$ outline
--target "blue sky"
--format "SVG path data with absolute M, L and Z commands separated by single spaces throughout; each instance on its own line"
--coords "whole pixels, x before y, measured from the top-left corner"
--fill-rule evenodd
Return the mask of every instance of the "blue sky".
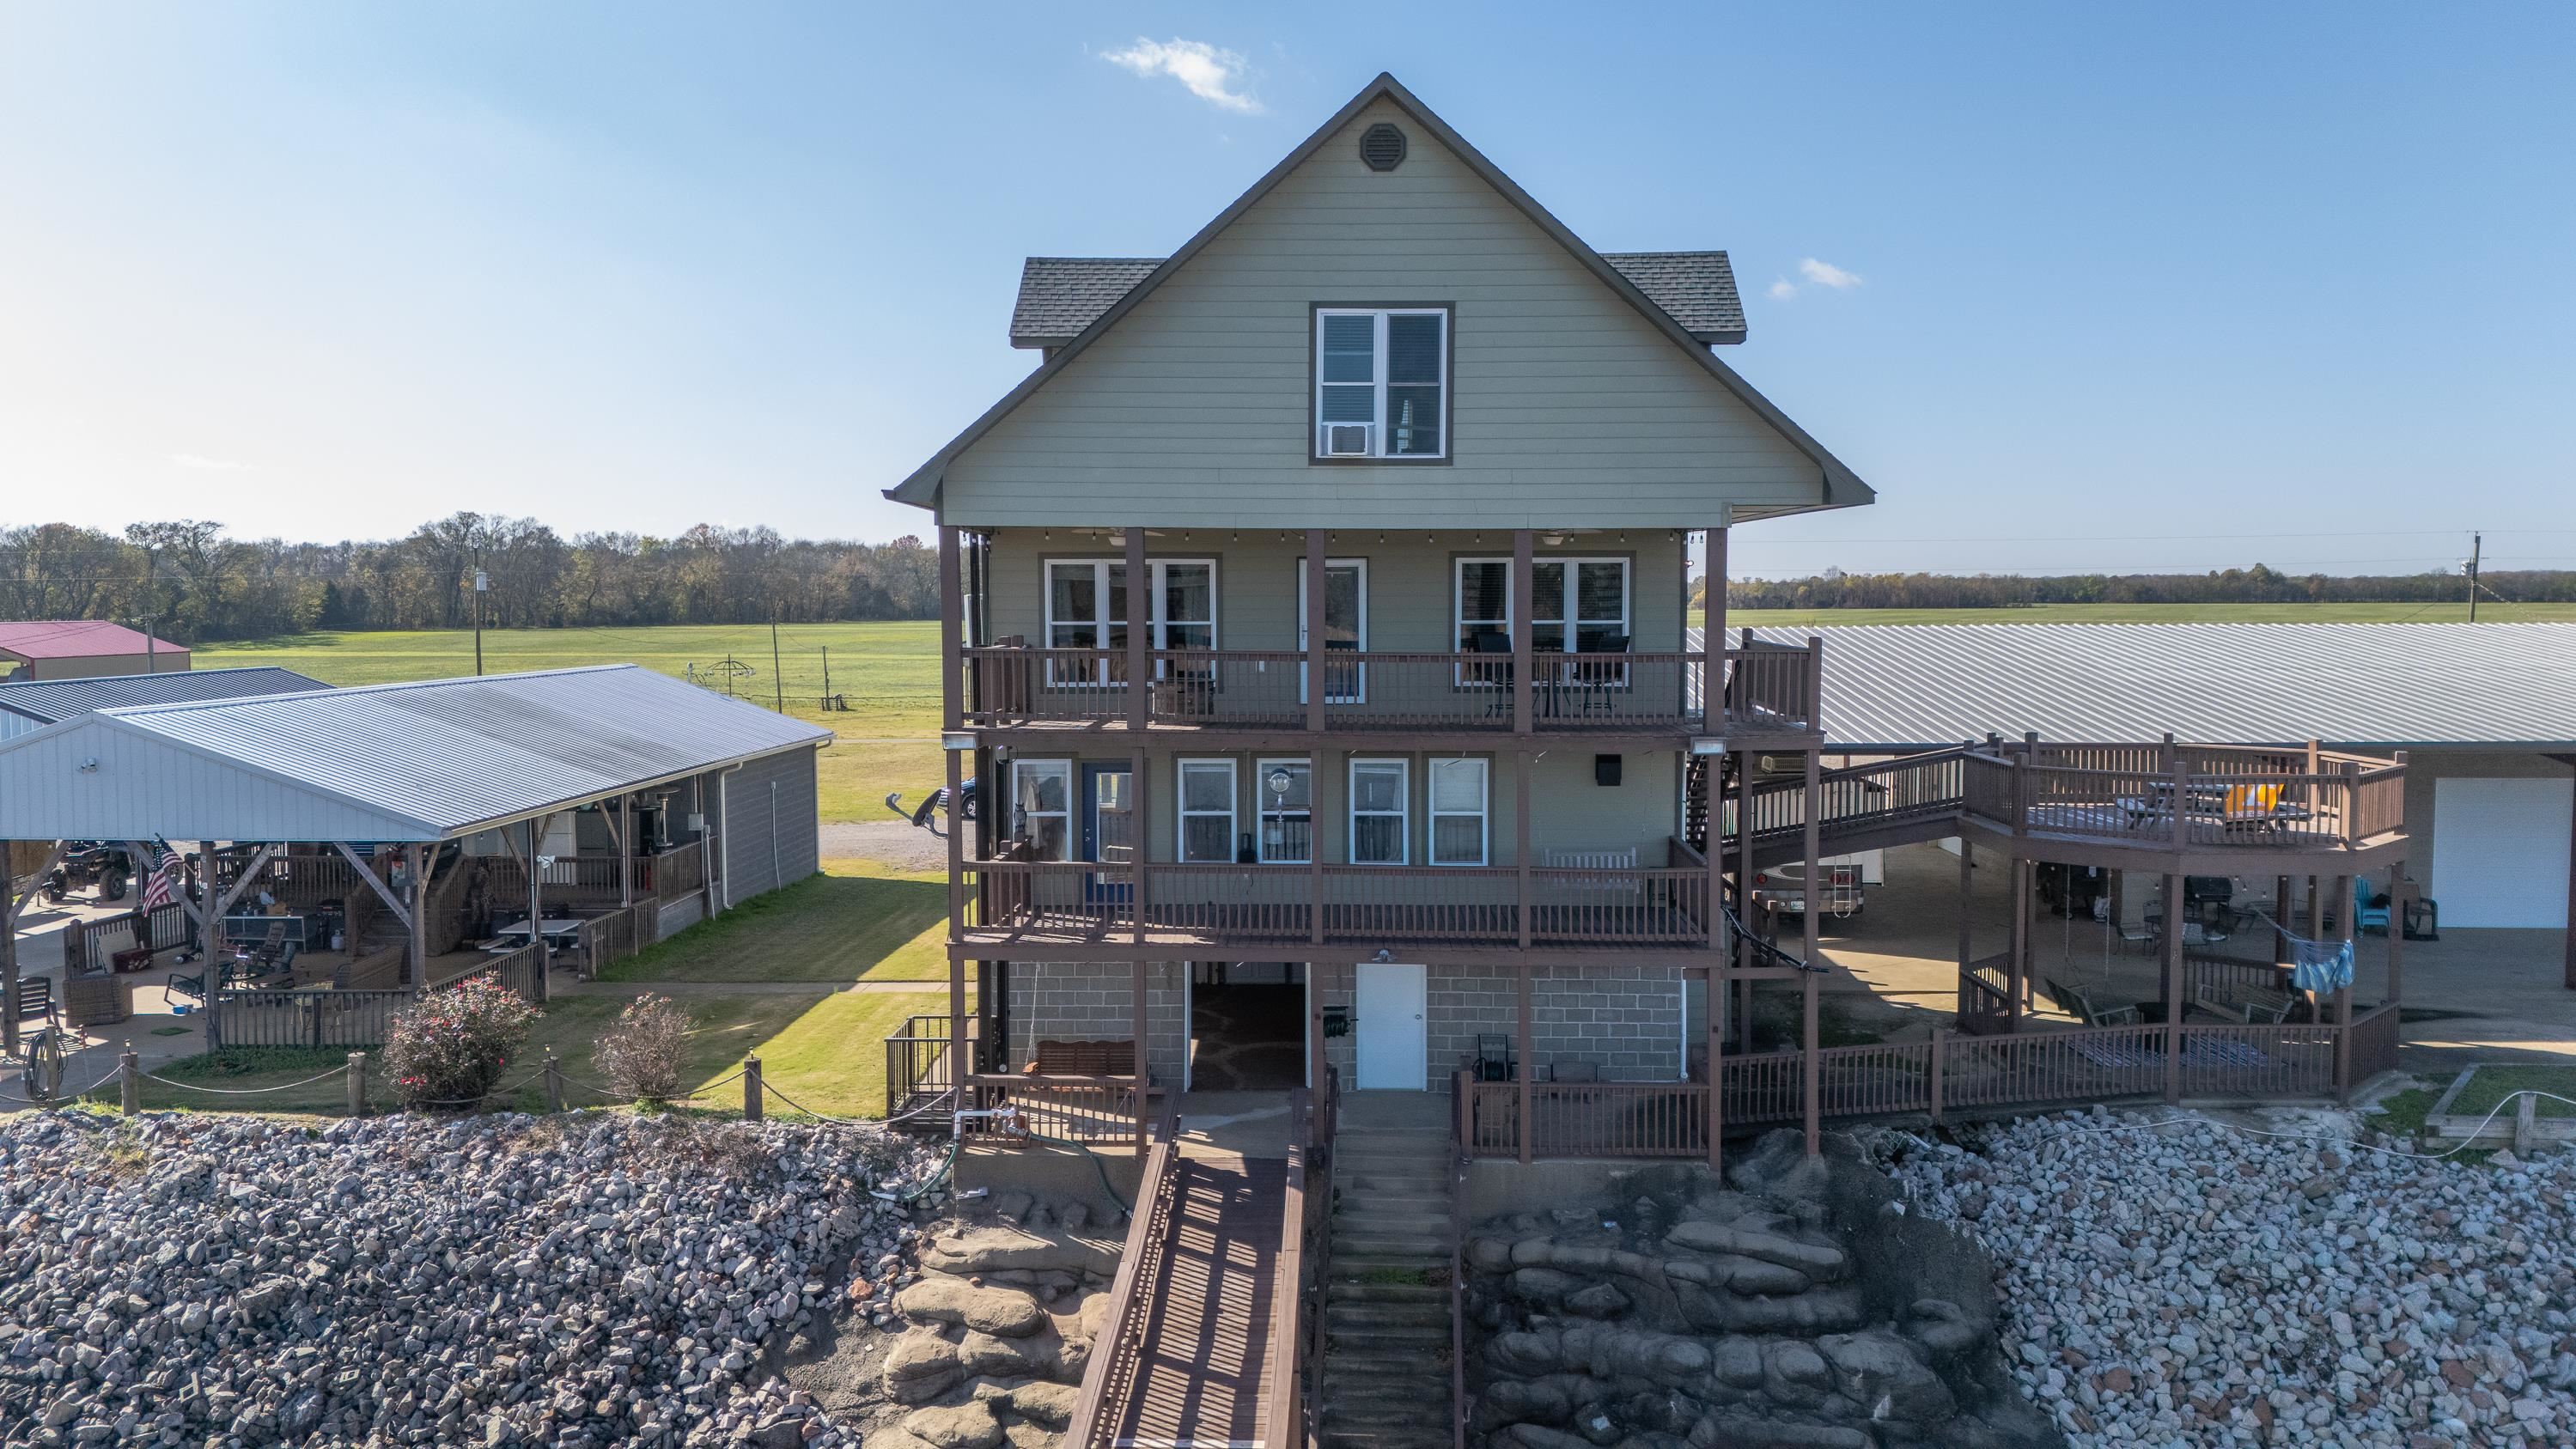
M 376 537 L 459 507 L 538 516 L 567 531 L 767 523 L 787 532 L 887 538 L 925 520 L 877 497 L 1033 365 L 1003 337 L 1023 254 L 1159 254 L 1186 238 L 1380 69 L 1388 69 L 1602 250 L 1725 246 L 1746 289 L 1751 338 L 1729 360 L 1879 488 L 1880 507 L 1739 530 L 1737 571 L 2183 569 L 2249 563 L 2372 573 L 2448 565 L 2479 527 L 2498 566 L 2576 565 L 2576 9 L 2564 6 L 1547 6 L 159 5 L 14 3 L 0 21 L 0 521 L 218 517 L 243 534 Z

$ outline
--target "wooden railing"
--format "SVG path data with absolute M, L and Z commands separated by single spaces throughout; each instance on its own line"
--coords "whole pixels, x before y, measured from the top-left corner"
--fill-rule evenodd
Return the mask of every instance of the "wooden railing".
M 1967 750 L 1951 748 L 1820 772 L 1820 822 L 1826 832 L 1847 832 L 1919 819 L 1947 818 L 1960 812 Z M 1755 783 L 1749 808 L 1756 847 L 1803 834 L 1805 822 L 1804 780 L 1790 778 Z M 1721 809 L 1722 848 L 1732 853 L 1741 837 L 1737 797 L 1727 796 Z
M 1162 1261 L 1170 1249 L 1179 1203 L 1179 1161 L 1175 1131 L 1165 1130 L 1147 1152 L 1144 1171 L 1118 1267 L 1108 1291 L 1108 1302 L 1064 1436 L 1059 1442 L 1062 1449 L 1113 1449 L 1119 1412 L 1136 1381 L 1144 1343 L 1144 1330 L 1152 1306 L 1142 1286 L 1159 1280 Z
M 1258 1449 L 1302 1449 L 1309 1439 L 1305 1350 L 1311 1325 L 1320 1315 L 1309 1301 L 1308 1242 L 1314 1226 L 1308 1220 L 1306 1175 L 1311 1161 L 1309 1136 L 1310 1094 L 1302 1086 L 1289 1092 L 1290 1132 L 1284 1171 L 1284 1189 L 1279 1246 L 1272 1273 L 1270 1340 L 1264 1361 L 1269 1392 L 1259 1428 Z
M 2182 1026 L 2179 1057 L 2168 1062 L 2169 1031 L 2162 1025 L 2035 1031 L 1989 1037 L 1936 1032 L 1929 1040 L 1822 1049 L 1817 1053 L 1818 1115 L 1825 1118 L 1899 1115 L 2052 1108 L 2158 1096 L 2326 1100 L 2396 1062 L 2396 1011 L 2383 1006 L 2345 1029 L 2336 1025 Z M 1703 1081 L 1586 1084 L 1535 1082 L 1528 1085 L 1532 1158 L 1664 1158 L 1700 1156 L 1706 1152 L 1708 1086 Z M 1720 1072 L 1721 1120 L 1729 1130 L 1792 1123 L 1804 1115 L 1805 1056 L 1793 1051 L 1724 1057 Z M 1470 1156 L 1501 1158 L 1520 1154 L 1522 1084 L 1476 1081 L 1457 1075 L 1457 1140 Z M 2338 1053 L 2349 1051 L 2346 1077 L 2338 1076 Z
M 1706 945 L 1708 875 L 1704 865 L 1629 869 L 1532 868 L 1527 901 L 1522 900 L 1522 872 L 1510 867 L 1338 866 L 1149 863 L 1140 886 L 1133 867 L 998 859 L 969 865 L 976 890 L 967 923 L 974 930 L 1107 940 L 1143 921 L 1149 931 L 1241 944 L 1403 940 L 1427 943 L 1518 944 L 1525 934 L 1532 945 Z
M 2311 769 L 2302 753 L 2198 746 L 2155 746 L 2041 744 L 1970 750 L 1962 768 L 1963 811 L 2009 832 L 2187 849 L 2217 848 L 2347 850 L 2403 830 L 2405 764 L 2322 752 Z
M 1137 1109 L 1132 1078 L 1050 1074 L 970 1073 L 968 1110 L 990 1110 L 1007 1105 L 1018 1109 L 1031 1131 L 1041 1136 L 1090 1145 L 1137 1145 L 1140 1114 Z M 1163 1086 L 1149 1084 L 1145 1089 L 1149 1113 L 1154 1102 L 1168 1097 Z M 970 1135 L 990 1130 L 979 1123 L 968 1123 Z
M 406 990 L 341 990 L 239 989 L 213 991 L 208 998 L 205 1026 L 209 1051 L 255 1048 L 367 1048 L 384 1042 L 393 1014 L 413 1004 L 416 998 Z
M 1700 725 L 1702 654 L 1684 651 L 1571 653 L 1535 648 L 1525 679 L 1512 653 L 1326 649 L 1317 662 L 1299 650 L 1152 650 L 1142 718 L 1155 725 L 1304 730 L 1319 722 L 1328 730 L 1513 732 L 1524 718 L 1536 733 L 1685 729 Z M 962 649 L 969 692 L 965 722 L 983 727 L 1128 725 L 1141 708 L 1130 692 L 1129 657 L 1124 649 L 1044 649 L 1007 645 Z M 1720 651 L 1727 718 L 1736 725 L 1795 731 L 1816 728 L 1816 653 L 1812 648 L 1753 644 Z M 1310 710 L 1309 670 L 1321 671 L 1321 710 Z
M 1973 1035 L 1990 1035 L 2010 1030 L 2012 1017 L 2009 983 L 2010 955 L 2006 953 L 1989 956 L 1970 963 L 1959 972 L 1958 1029 Z

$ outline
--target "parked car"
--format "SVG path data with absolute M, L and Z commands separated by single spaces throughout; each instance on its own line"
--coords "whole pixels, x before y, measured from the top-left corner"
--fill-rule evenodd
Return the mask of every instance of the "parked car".
M 1754 908 L 1784 915 L 1804 915 L 1807 907 L 1803 864 L 1787 864 L 1754 874 Z M 1857 863 L 1822 863 L 1824 911 L 1837 919 L 1849 919 L 1862 913 L 1865 897 L 1862 866 Z

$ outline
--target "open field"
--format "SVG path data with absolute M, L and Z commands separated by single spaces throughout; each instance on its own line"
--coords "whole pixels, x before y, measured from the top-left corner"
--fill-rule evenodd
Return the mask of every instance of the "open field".
M 2057 604 L 1995 609 L 1876 609 L 1730 610 L 1729 627 L 1802 627 L 1836 625 L 2094 623 L 2453 623 L 2466 621 L 2466 604 L 2291 603 L 2287 604 Z M 2482 602 L 2479 622 L 2576 622 L 2576 603 L 2501 604 Z

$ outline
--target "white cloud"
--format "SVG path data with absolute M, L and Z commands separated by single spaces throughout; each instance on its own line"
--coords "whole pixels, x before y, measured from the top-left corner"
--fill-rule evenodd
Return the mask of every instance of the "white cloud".
M 1141 77 L 1168 76 L 1179 81 L 1194 95 L 1226 110 L 1257 115 L 1263 107 L 1242 89 L 1248 64 L 1242 55 L 1203 42 L 1179 39 L 1157 42 L 1140 36 L 1130 48 L 1104 53 L 1102 58 Z
M 180 467 L 206 471 L 231 472 L 254 471 L 254 465 L 244 462 L 219 459 L 188 453 L 167 454 L 168 461 Z
M 1861 276 L 1812 257 L 1800 261 L 1799 271 L 1808 281 L 1837 290 L 1849 290 L 1861 286 L 1864 280 Z
M 1787 300 L 1794 297 L 1799 289 L 1795 284 L 1782 277 L 1775 280 L 1767 290 L 1767 295 L 1776 300 Z

